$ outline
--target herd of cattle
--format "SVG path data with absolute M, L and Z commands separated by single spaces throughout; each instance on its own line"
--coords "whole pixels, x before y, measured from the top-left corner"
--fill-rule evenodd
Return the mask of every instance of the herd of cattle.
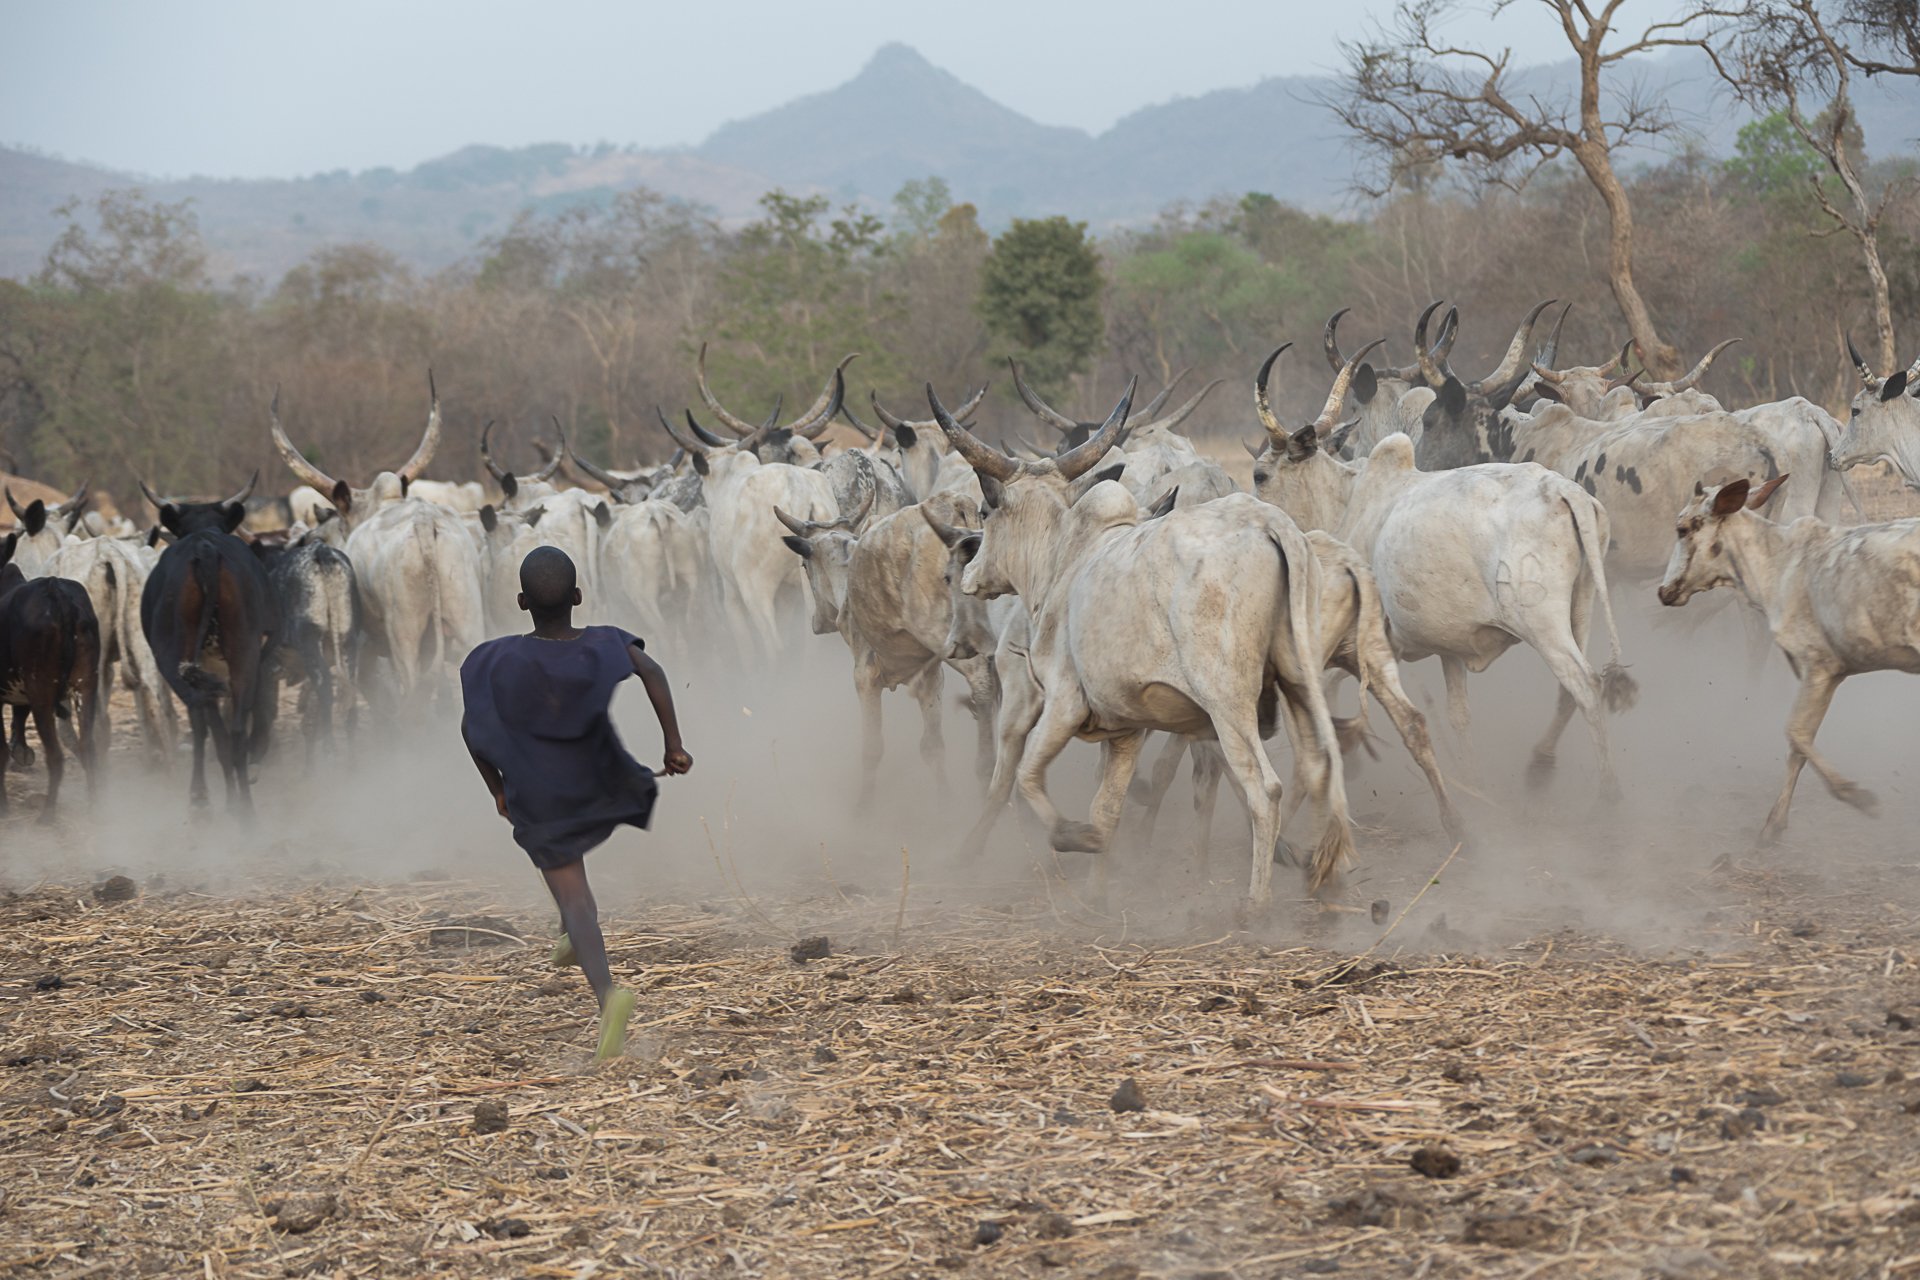
M 1837 684 L 1854 672 L 1920 669 L 1920 519 L 1863 524 L 1845 469 L 1885 459 L 1920 488 L 1920 365 L 1880 377 L 1854 354 L 1863 385 L 1845 427 L 1803 398 L 1729 411 L 1695 386 L 1723 345 L 1671 384 L 1630 372 L 1630 348 L 1601 366 L 1559 366 L 1560 320 L 1537 342 L 1544 302 L 1525 318 L 1493 372 L 1467 380 L 1448 365 L 1459 316 L 1435 303 L 1417 319 L 1412 365 L 1376 366 L 1378 341 L 1345 356 L 1334 315 L 1321 342 L 1335 378 L 1318 416 L 1297 428 L 1278 420 L 1268 392 L 1279 349 L 1254 376 L 1254 493 L 1245 493 L 1178 430 L 1217 383 L 1169 410 L 1171 385 L 1136 415 L 1132 385 L 1103 422 L 1058 414 L 1012 369 L 1019 399 L 1060 438 L 1056 448 L 989 446 L 968 426 L 986 388 L 949 411 L 929 385 L 927 419 L 901 419 L 872 398 L 872 427 L 845 400 L 847 357 L 804 413 L 752 422 L 726 411 L 698 369 L 698 389 L 718 427 L 659 419 L 679 450 L 664 466 L 610 471 L 560 445 L 530 474 L 503 469 L 481 435 L 490 484 L 424 480 L 442 433 L 437 391 L 413 457 L 357 486 L 308 462 L 270 411 L 272 440 L 301 485 L 286 498 L 188 502 L 145 493 L 158 521 L 146 534 L 101 525 L 81 490 L 63 503 L 11 504 L 18 526 L 0 542 L 0 700 L 14 708 L 0 763 L 30 764 L 29 715 L 47 762 L 49 816 L 61 787 L 63 731 L 91 775 L 107 694 L 116 679 L 134 694 L 146 743 L 163 760 L 177 748 L 176 698 L 186 709 L 193 745 L 192 802 L 206 803 L 205 745 L 212 738 L 231 804 L 245 808 L 284 684 L 297 683 L 309 750 L 358 712 L 444 696 L 452 669 L 484 636 L 515 629 L 516 566 L 533 546 L 559 546 L 579 564 L 589 601 L 643 633 L 710 650 L 719 635 L 751 657 L 781 653 L 801 617 L 848 644 L 864 720 L 864 800 L 881 759 L 880 694 L 905 684 L 922 708 L 922 754 L 942 769 L 941 687 L 949 667 L 967 682 L 987 799 L 966 847 L 979 850 L 1016 785 L 1060 850 L 1105 851 L 1130 797 L 1145 803 L 1148 830 L 1183 757 L 1193 758 L 1197 854 L 1205 851 L 1219 777 L 1231 774 L 1251 815 L 1251 899 L 1263 904 L 1293 811 L 1311 799 L 1317 836 L 1305 861 L 1310 888 L 1332 883 L 1352 850 L 1342 753 L 1367 744 L 1365 697 L 1376 698 L 1428 780 L 1448 833 L 1465 837 L 1421 715 L 1402 689 L 1398 662 L 1439 657 L 1462 769 L 1474 771 L 1465 680 L 1517 643 L 1539 653 L 1561 688 L 1527 777 L 1542 782 L 1576 711 L 1591 732 L 1603 800 L 1617 793 L 1606 717 L 1632 704 L 1609 588 L 1651 586 L 1667 606 L 1725 584 L 1749 602 L 1802 681 L 1788 724 L 1789 767 L 1762 838 L 1781 834 L 1799 770 L 1810 762 L 1836 797 L 1871 812 L 1873 795 L 1836 773 L 1812 744 Z M 1047 767 L 1074 738 L 1099 742 L 1103 760 L 1088 822 L 1065 819 L 1047 799 Z M 1336 720 L 1328 698 L 1336 672 L 1358 680 L 1361 713 Z M 1283 787 L 1263 743 L 1283 725 L 1292 745 L 1292 786 Z M 1159 730 L 1170 740 L 1142 785 L 1133 782 L 1145 736 Z M 1606 629 L 1608 660 L 1596 666 L 1584 652 L 1595 608 Z M 824 434 L 842 419 L 866 442 L 836 449 Z

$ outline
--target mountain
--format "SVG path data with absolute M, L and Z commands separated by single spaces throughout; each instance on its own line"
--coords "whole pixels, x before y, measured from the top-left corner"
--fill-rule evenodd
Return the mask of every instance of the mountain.
M 35 270 L 61 227 L 53 211 L 70 198 L 137 184 L 158 200 L 193 200 L 218 275 L 273 279 L 320 246 L 351 241 L 375 242 L 421 270 L 438 269 L 467 257 L 520 213 L 604 202 L 637 185 L 705 207 L 729 223 L 752 217 L 760 194 L 776 186 L 884 209 L 902 183 L 940 175 L 959 199 L 974 201 L 990 228 L 1015 217 L 1064 213 L 1103 228 L 1148 221 L 1171 203 L 1260 190 L 1315 212 L 1353 211 L 1354 148 L 1321 100 L 1334 83 L 1325 77 L 1286 77 L 1141 108 L 1099 135 L 1037 123 L 989 98 L 902 44 L 888 44 L 848 83 L 723 126 L 697 148 L 677 149 L 470 146 L 402 172 L 386 168 L 282 180 L 150 180 L 20 150 L 0 148 L 0 275 L 21 277 Z M 1726 155 L 1748 113 L 1732 108 L 1700 60 L 1675 54 L 1638 61 L 1629 82 L 1641 98 L 1661 100 L 1708 153 Z M 1920 136 L 1920 95 L 1883 77 L 1856 84 L 1857 105 L 1871 153 L 1912 153 Z M 1563 100 L 1573 82 L 1573 63 L 1521 72 L 1517 91 Z M 1664 153 L 1646 148 L 1626 154 L 1627 165 L 1659 163 Z

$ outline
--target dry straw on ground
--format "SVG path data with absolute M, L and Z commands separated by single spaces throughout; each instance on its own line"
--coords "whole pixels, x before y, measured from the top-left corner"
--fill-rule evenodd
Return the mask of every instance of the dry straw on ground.
M 222 900 L 150 886 L 138 901 L 100 902 L 82 885 L 11 894 L 0 914 L 0 1276 L 852 1276 L 886 1275 L 1639 1277 L 1920 1275 L 1920 1084 L 1910 1080 L 1920 997 L 1909 958 L 1911 884 L 1815 902 L 1804 881 L 1752 869 L 1721 874 L 1705 951 L 1650 958 L 1594 938 L 1561 932 L 1481 957 L 1451 954 L 1426 913 L 1359 964 L 1328 951 L 1237 940 L 1149 946 L 1037 902 L 937 911 L 928 892 L 785 899 L 766 911 L 733 904 L 655 905 L 625 915 L 610 937 L 619 972 L 643 992 L 628 1058 L 592 1072 L 583 983 L 545 967 L 545 919 L 500 911 L 483 887 L 434 882 Z M 832 940 L 825 959 L 793 961 L 794 923 Z M 1145 1110 L 1117 1112 L 1109 1104 L 1122 1081 L 1136 1081 Z

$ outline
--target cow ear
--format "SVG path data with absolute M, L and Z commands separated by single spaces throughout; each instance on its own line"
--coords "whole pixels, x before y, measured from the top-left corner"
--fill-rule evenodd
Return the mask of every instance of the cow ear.
M 978 554 L 982 540 L 982 535 L 976 532 L 962 537 L 956 544 L 956 549 L 964 562 L 970 562 Z
M 985 504 L 988 508 L 997 509 L 1001 506 L 1004 496 L 1004 488 L 1001 482 L 982 471 L 978 476 Z
M 1345 426 L 1337 431 L 1331 436 L 1327 447 L 1329 453 L 1337 457 L 1344 453 L 1349 438 L 1358 425 L 1357 421 Z
M 1718 519 L 1724 519 L 1741 510 L 1749 498 L 1750 482 L 1744 477 L 1726 484 L 1716 492 L 1711 510 L 1714 517 Z
M 400 474 L 401 491 L 402 497 L 406 498 L 409 494 L 412 481 L 406 474 Z
M 1444 415 L 1451 418 L 1460 415 L 1464 410 L 1467 396 L 1464 386 L 1456 377 L 1449 376 L 1445 381 L 1434 403 Z
M 0 539 L 0 566 L 4 566 L 11 561 L 16 549 L 18 541 L 21 535 L 17 531 L 8 535 L 4 539 Z
M 246 516 L 246 511 L 243 503 L 229 503 L 222 508 L 222 522 L 224 531 L 230 534 L 235 532 L 244 523 Z
M 705 453 L 694 453 L 691 459 L 694 472 L 699 476 L 704 478 L 710 474 L 710 465 Z
M 35 499 L 26 508 L 22 522 L 23 530 L 30 536 L 38 535 L 45 528 L 47 517 L 46 503 L 40 499 Z
M 523 514 L 530 527 L 537 526 L 546 513 L 544 505 L 529 509 Z
M 1317 428 L 1314 424 L 1309 424 L 1289 435 L 1285 454 L 1289 460 L 1295 462 L 1302 462 L 1311 457 L 1319 448 Z
M 1377 375 L 1370 363 L 1363 363 L 1356 370 L 1350 388 L 1352 393 L 1361 404 L 1369 403 L 1378 392 L 1378 380 Z
M 803 559 L 811 559 L 815 550 L 809 540 L 795 535 L 789 534 L 783 536 L 782 540 L 785 545 Z
M 1879 397 L 1882 402 L 1892 401 L 1906 389 L 1908 381 L 1908 370 L 1902 369 L 1889 376 L 1883 383 Z
M 1095 473 L 1093 477 L 1093 483 L 1099 483 L 1109 481 L 1119 481 L 1124 473 L 1125 464 L 1121 463 L 1101 470 Z
M 510 473 L 505 473 L 500 480 L 500 485 L 505 498 L 510 499 L 516 496 L 519 487 L 517 478 Z
M 898 447 L 904 451 L 914 448 L 917 443 L 917 433 L 909 425 L 902 423 L 894 429 L 895 436 L 898 443 Z
M 1564 398 L 1560 390 L 1545 379 L 1536 379 L 1534 386 L 1535 393 L 1538 398 L 1558 403 L 1565 403 Z
M 352 490 L 346 481 L 341 480 L 336 482 L 330 494 L 330 498 L 337 512 L 344 514 L 350 510 L 352 503 Z
M 338 518 L 339 514 L 337 510 L 330 507 L 319 510 L 316 516 L 316 528 L 323 526 L 329 521 Z
M 592 510 L 596 524 L 602 529 L 610 527 L 613 519 L 607 502 L 603 500 L 596 505 Z
M 489 533 L 494 532 L 498 525 L 498 514 L 494 506 L 489 503 L 482 506 L 478 514 L 483 530 Z

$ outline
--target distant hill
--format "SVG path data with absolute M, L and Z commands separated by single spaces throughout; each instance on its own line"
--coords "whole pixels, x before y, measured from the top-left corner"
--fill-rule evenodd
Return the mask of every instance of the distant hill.
M 775 186 L 883 207 L 904 182 L 937 174 L 996 227 L 1017 216 L 1065 213 L 1103 228 L 1148 220 L 1171 203 L 1260 190 L 1316 212 L 1352 209 L 1353 150 L 1338 122 L 1317 101 L 1332 83 L 1321 76 L 1281 78 L 1142 108 L 1099 135 L 1036 123 L 974 89 L 904 45 L 885 45 L 847 84 L 723 126 L 694 149 L 643 151 L 606 146 L 584 151 L 560 143 L 514 149 L 473 145 L 402 172 L 386 168 L 282 180 L 150 179 L 0 147 L 0 275 L 24 276 L 36 269 L 60 227 L 53 211 L 67 199 L 140 184 L 158 199 L 194 201 L 218 274 L 273 279 L 323 244 L 375 242 L 421 270 L 438 269 L 468 256 L 523 209 L 553 210 L 645 186 L 736 221 L 752 216 L 758 196 Z M 1746 114 L 1729 107 L 1699 60 L 1677 55 L 1644 61 L 1634 70 L 1642 97 L 1663 99 L 1709 153 L 1726 155 Z M 1920 94 L 1882 79 L 1860 84 L 1858 106 L 1870 150 L 1877 155 L 1912 152 L 1920 135 Z M 1545 97 L 1566 93 L 1572 63 L 1531 69 L 1522 75 L 1526 88 Z M 1643 150 L 1628 162 L 1657 163 L 1660 154 Z M 593 129 L 618 133 L 617 123 L 601 121 Z

